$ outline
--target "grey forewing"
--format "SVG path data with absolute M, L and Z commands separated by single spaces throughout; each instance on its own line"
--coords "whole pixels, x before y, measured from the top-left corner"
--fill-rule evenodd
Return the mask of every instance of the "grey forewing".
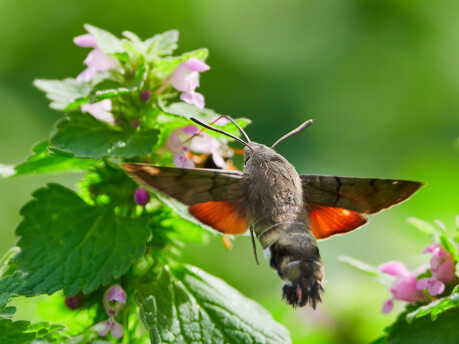
M 417 190 L 424 184 L 414 181 L 368 178 L 327 176 L 319 175 L 300 175 L 303 191 L 303 198 L 306 203 L 343 208 L 363 213 L 372 214 L 405 200 Z
M 231 200 L 237 200 L 244 196 L 243 174 L 238 171 L 212 170 L 210 169 L 188 169 L 158 166 L 143 164 L 124 164 L 123 166 L 135 179 L 143 184 L 172 197 L 181 202 L 187 205 L 212 201 Z

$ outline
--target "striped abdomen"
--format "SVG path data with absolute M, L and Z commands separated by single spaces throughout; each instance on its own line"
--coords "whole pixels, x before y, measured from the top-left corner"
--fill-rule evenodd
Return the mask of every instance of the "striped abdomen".
M 305 221 L 291 221 L 293 222 L 276 223 L 266 226 L 256 225 L 255 231 L 264 249 L 269 251 L 271 255 L 270 262 L 270 266 L 276 270 L 281 278 L 287 282 L 283 288 L 283 296 L 290 305 L 302 307 L 308 303 L 314 308 L 317 302 L 321 301 L 320 293 L 323 289 L 321 283 L 323 276 L 323 270 L 320 256 L 316 240 Z

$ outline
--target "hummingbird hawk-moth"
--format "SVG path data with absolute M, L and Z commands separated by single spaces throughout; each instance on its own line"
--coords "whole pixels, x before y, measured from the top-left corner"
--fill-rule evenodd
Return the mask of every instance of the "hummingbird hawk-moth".
M 207 128 L 231 137 L 244 144 L 244 172 L 213 169 L 189 169 L 130 163 L 123 164 L 123 168 L 136 180 L 189 206 L 189 213 L 202 222 L 225 234 L 235 235 L 244 233 L 250 228 L 251 234 L 255 233 L 264 249 L 271 254 L 270 265 L 286 283 L 283 287 L 283 297 L 292 307 L 309 305 L 314 309 L 321 300 L 324 272 L 316 240 L 348 232 L 367 223 L 365 214 L 372 214 L 406 200 L 423 184 L 415 181 L 311 175 L 299 175 L 293 166 L 281 155 L 274 150 L 275 146 L 285 139 L 301 131 L 311 124 L 311 119 L 277 141 L 271 148 L 251 141 L 243 129 L 228 117 L 239 129 L 246 141 L 192 118 L 193 121 Z

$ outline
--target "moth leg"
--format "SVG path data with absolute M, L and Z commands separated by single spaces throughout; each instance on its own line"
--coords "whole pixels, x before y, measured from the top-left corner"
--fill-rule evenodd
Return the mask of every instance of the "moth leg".
M 255 260 L 257 264 L 258 266 L 259 264 L 259 260 L 258 262 L 257 254 L 256 245 L 254 237 L 253 227 L 251 225 L 250 230 L 250 231 L 252 243 L 254 254 Z

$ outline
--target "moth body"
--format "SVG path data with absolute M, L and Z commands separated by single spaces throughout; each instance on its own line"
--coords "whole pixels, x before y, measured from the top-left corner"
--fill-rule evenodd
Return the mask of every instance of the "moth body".
M 249 143 L 250 147 L 244 148 L 245 162 L 244 172 L 247 206 L 246 211 L 247 223 L 254 231 L 264 249 L 270 252 L 270 265 L 287 284 L 283 288 L 283 297 L 293 306 L 303 306 L 308 302 L 314 307 L 320 299 L 321 283 L 323 276 L 322 264 L 316 240 L 309 227 L 306 207 L 304 206 L 302 186 L 300 178 L 294 167 L 283 157 L 267 146 L 255 143 Z
M 323 239 L 338 234 L 344 234 L 366 224 L 366 214 L 373 214 L 409 198 L 423 184 L 415 181 L 298 174 L 293 166 L 282 156 L 267 146 L 250 141 L 246 133 L 232 119 L 228 117 L 239 129 L 246 141 L 192 118 L 194 122 L 230 137 L 245 145 L 244 152 L 245 163 L 244 171 L 205 169 L 190 169 L 130 163 L 123 164 L 123 168 L 137 181 L 188 206 L 189 213 L 203 223 L 224 234 L 237 235 L 246 232 L 249 228 L 254 231 L 264 249 L 264 254 L 270 254 L 270 264 L 286 283 L 283 288 L 283 298 L 294 307 L 309 304 L 314 308 L 321 299 L 323 268 L 316 239 Z M 309 120 L 275 142 L 272 147 L 309 126 L 313 122 Z

